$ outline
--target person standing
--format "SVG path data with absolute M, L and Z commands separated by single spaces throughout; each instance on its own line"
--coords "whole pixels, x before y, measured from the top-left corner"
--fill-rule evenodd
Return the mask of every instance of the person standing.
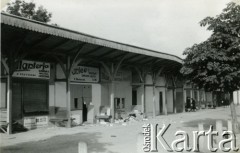
M 192 97 L 192 105 L 191 109 L 192 111 L 196 111 L 196 102 Z

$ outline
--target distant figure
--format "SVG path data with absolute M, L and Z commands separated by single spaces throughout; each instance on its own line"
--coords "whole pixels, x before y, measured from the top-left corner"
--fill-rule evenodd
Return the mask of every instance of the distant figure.
M 185 111 L 188 112 L 190 111 L 191 107 L 191 101 L 190 97 L 187 97 L 186 103 L 186 107 Z
M 191 109 L 192 111 L 196 111 L 196 103 L 194 99 L 192 97 L 192 105 Z

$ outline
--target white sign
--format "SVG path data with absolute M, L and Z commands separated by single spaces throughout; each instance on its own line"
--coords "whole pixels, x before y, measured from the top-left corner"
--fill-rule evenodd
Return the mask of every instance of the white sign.
M 49 79 L 50 79 L 50 63 L 40 62 L 30 61 L 26 60 L 22 60 L 21 62 L 20 60 L 15 71 L 13 74 L 13 77 L 17 77 L 30 78 Z
M 32 116 L 30 117 L 24 117 L 24 127 L 28 129 L 34 129 L 43 127 L 47 127 L 48 125 L 48 116 Z
M 98 68 L 90 67 L 82 66 L 78 66 L 74 68 L 71 73 L 71 81 L 82 82 L 99 82 L 99 70 Z

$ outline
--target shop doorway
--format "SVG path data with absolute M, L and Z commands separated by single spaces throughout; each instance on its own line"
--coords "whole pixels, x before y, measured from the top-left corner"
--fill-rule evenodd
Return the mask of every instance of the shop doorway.
M 83 103 L 83 122 L 87 121 L 87 112 L 88 112 L 87 104 L 85 102 Z M 83 100 L 84 101 L 84 100 Z
M 132 105 L 137 105 L 137 91 L 136 90 L 132 90 Z
M 77 122 L 79 123 L 83 122 L 88 121 L 88 108 L 90 104 L 92 101 L 92 87 L 93 86 L 89 85 L 71 84 L 71 111 L 73 111 L 75 115 L 76 118 L 80 118 L 79 122 L 78 120 Z
M 163 93 L 161 92 L 159 92 L 159 106 L 160 114 L 163 114 Z

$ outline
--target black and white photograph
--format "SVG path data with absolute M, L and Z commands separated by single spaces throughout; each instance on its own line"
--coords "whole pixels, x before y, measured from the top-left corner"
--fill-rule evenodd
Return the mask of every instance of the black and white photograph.
M 144 153 L 148 152 L 171 153 L 181 152 L 186 153 L 196 152 L 203 153 L 240 153 L 240 0 L 1 0 L 1 15 L 0 94 L 0 153 Z

